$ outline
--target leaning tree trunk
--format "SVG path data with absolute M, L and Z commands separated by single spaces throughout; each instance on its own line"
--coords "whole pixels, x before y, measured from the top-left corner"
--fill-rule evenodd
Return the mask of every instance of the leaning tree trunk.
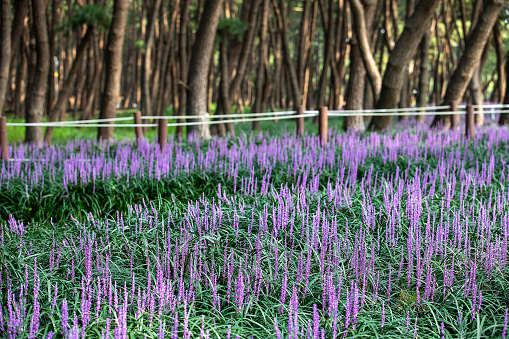
M 498 18 L 498 15 L 504 2 L 503 0 L 485 0 L 483 10 L 474 29 L 471 33 L 466 44 L 465 49 L 451 78 L 443 101 L 447 104 L 454 102 L 460 102 L 476 68 L 479 64 L 486 43 L 491 33 L 493 26 Z M 452 115 L 436 115 L 431 126 L 441 126 L 446 129 L 450 128 L 452 123 Z
M 8 85 L 9 79 L 9 74 L 11 58 L 11 5 L 10 0 L 1 0 L 0 5 L 1 24 L 0 29 L 1 29 L 0 34 L 1 44 L 3 51 L 0 55 L 0 116 L 4 116 L 4 108 Z
M 114 0 L 113 16 L 108 36 L 108 40 L 106 48 L 105 61 L 106 80 L 103 97 L 101 102 L 100 117 L 102 119 L 114 118 L 116 114 L 116 108 L 120 86 L 122 66 L 122 56 L 125 30 L 129 4 L 128 0 Z M 109 140 L 113 138 L 114 128 L 113 126 L 110 127 L 98 127 L 98 139 Z M 113 125 L 113 122 L 106 123 Z
M 365 76 L 367 71 L 371 87 L 373 89 L 375 98 L 377 97 L 381 87 L 381 77 L 379 73 L 370 47 L 370 43 L 368 39 L 368 33 L 372 30 L 374 15 L 376 8 L 376 0 L 365 1 L 363 6 L 360 0 L 350 0 L 351 8 L 354 16 L 357 44 L 352 45 L 351 50 L 350 78 L 348 88 L 346 110 L 359 110 L 363 109 L 364 98 Z M 343 129 L 348 130 L 362 131 L 365 129 L 363 116 L 345 116 Z
M 420 0 L 417 5 L 414 13 L 406 23 L 403 31 L 390 55 L 386 70 L 384 75 L 380 97 L 376 104 L 376 108 L 380 109 L 397 107 L 399 100 L 404 80 L 406 65 L 414 54 L 417 47 L 428 27 L 428 24 L 432 17 L 440 0 Z M 392 120 L 392 116 L 378 116 L 373 117 L 368 128 L 376 130 L 382 130 L 390 126 Z
M 45 108 L 45 102 L 48 89 L 48 83 L 47 81 L 49 69 L 48 65 L 50 61 L 49 44 L 47 30 L 46 13 L 44 0 L 32 0 L 33 15 L 34 21 L 34 33 L 36 41 L 37 59 L 34 81 L 30 96 L 30 101 L 27 113 L 27 123 L 42 123 Z M 33 142 L 37 144 L 42 144 L 43 140 L 43 131 L 42 126 L 26 126 L 26 136 L 25 141 L 29 143 Z
M 202 17 L 196 35 L 192 51 L 189 71 L 188 82 L 189 91 L 187 97 L 186 114 L 194 116 L 200 116 L 200 119 L 195 119 L 195 121 L 205 123 L 205 116 L 207 109 L 207 96 L 208 74 L 211 55 L 214 47 L 214 41 L 221 11 L 223 0 L 207 0 L 205 3 Z M 207 139 L 211 138 L 209 125 L 203 123 L 202 125 L 192 126 L 188 126 L 188 135 L 197 132 L 200 138 Z

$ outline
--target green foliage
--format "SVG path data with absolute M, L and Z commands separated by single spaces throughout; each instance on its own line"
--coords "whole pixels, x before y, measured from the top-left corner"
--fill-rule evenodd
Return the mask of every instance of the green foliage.
M 55 27 L 56 31 L 62 31 L 68 35 L 70 30 L 74 30 L 78 28 L 83 25 L 90 27 L 96 27 L 99 31 L 104 31 L 108 29 L 111 23 L 111 14 L 102 4 L 98 3 L 99 4 L 89 4 L 82 6 L 74 6 L 73 13 L 71 17 L 66 19 L 62 24 Z
M 76 7 L 73 15 L 70 20 L 72 27 L 76 28 L 84 24 L 88 26 L 97 26 L 101 30 L 106 30 L 109 26 L 111 22 L 111 14 L 100 4 L 94 4 L 92 5 L 86 5 L 82 7 Z
M 144 40 L 137 40 L 134 45 L 136 51 L 140 52 L 144 52 L 146 48 Z
M 249 27 L 249 24 L 244 22 L 239 19 L 235 18 L 231 18 L 227 19 L 223 19 L 219 22 L 217 31 L 216 40 L 217 43 L 227 42 L 236 39 L 237 41 L 241 41 L 244 33 Z

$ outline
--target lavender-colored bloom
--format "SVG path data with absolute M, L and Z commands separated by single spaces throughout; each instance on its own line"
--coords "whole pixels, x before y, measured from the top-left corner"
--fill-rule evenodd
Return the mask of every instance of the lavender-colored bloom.
M 441 338 L 444 339 L 445 339 L 445 326 L 443 321 L 441 324 L 441 336 L 442 334 Z
M 508 308 L 506 308 L 505 312 L 504 325 L 502 333 L 502 337 L 505 339 L 506 337 L 507 332 L 508 318 Z
M 381 326 L 383 329 L 385 322 L 385 303 L 383 300 L 382 305 L 382 311 L 381 322 Z
M 319 335 L 319 319 L 320 321 L 319 315 L 317 309 L 317 305 L 315 304 L 313 304 L 313 337 L 314 339 L 318 339 Z
M 67 301 L 64 297 L 64 299 L 62 303 L 61 322 L 61 325 L 63 333 L 65 334 L 67 333 L 68 323 L 68 308 Z

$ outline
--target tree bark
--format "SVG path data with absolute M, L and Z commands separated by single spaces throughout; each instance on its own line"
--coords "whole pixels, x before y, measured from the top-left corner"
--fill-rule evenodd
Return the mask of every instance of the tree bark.
M 346 110 L 362 110 L 364 101 L 365 76 L 367 72 L 375 99 L 377 97 L 381 87 L 381 77 L 372 54 L 368 37 L 368 32 L 372 30 L 374 16 L 376 8 L 377 0 L 365 1 L 364 5 L 358 0 L 350 0 L 351 7 L 354 18 L 355 25 L 355 43 L 351 45 L 350 60 L 350 74 L 346 105 Z M 364 131 L 365 128 L 363 116 L 346 116 L 344 119 L 344 130 Z
M 389 59 L 383 80 L 380 98 L 377 102 L 376 107 L 380 109 L 397 107 L 403 83 L 405 66 L 414 54 L 417 47 L 425 32 L 439 2 L 439 0 L 420 0 L 417 5 L 414 13 L 406 23 L 403 31 L 390 55 Z M 373 117 L 368 128 L 376 130 L 382 130 L 386 128 L 392 123 L 392 116 L 379 116 Z
M 493 30 L 494 40 L 494 45 L 496 53 L 497 59 L 497 85 L 495 91 L 496 95 L 496 101 L 501 103 L 504 99 L 504 84 L 506 81 L 506 74 L 504 70 L 504 51 L 502 39 L 499 24 L 495 23 Z
M 260 6 L 260 0 L 252 0 L 248 14 L 249 28 L 245 33 L 243 39 L 243 44 L 238 57 L 237 66 L 234 78 L 231 81 L 229 88 L 228 96 L 227 100 L 223 100 L 223 107 L 222 112 L 230 115 L 232 104 L 239 92 L 241 84 L 245 77 L 249 58 L 253 45 L 254 38 L 256 31 L 256 23 Z M 233 129 L 230 124 L 229 131 L 231 133 Z
M 351 7 L 354 18 L 354 24 L 358 46 L 361 54 L 365 69 L 372 87 L 375 98 L 377 97 L 380 92 L 382 85 L 382 79 L 377 67 L 376 62 L 372 53 L 368 34 L 372 29 L 377 0 L 365 0 L 362 5 L 361 0 L 350 0 Z
M 27 42 L 25 38 L 25 33 L 22 37 L 22 42 L 19 50 L 21 55 L 18 54 L 20 59 L 16 73 L 16 78 L 14 96 L 14 104 L 15 116 L 18 118 L 23 119 L 25 118 L 26 108 L 25 102 L 26 96 L 26 81 L 28 58 L 28 51 Z
M 268 55 L 269 44 L 267 30 L 268 32 L 268 24 L 270 5 L 270 0 L 263 0 L 263 5 L 262 11 L 260 15 L 261 20 L 260 31 L 260 48 L 259 63 L 256 82 L 256 94 L 254 108 L 254 112 L 260 113 L 264 111 L 263 103 L 265 83 L 269 80 L 265 78 L 265 70 L 269 67 L 268 62 L 267 53 Z M 252 126 L 252 130 L 260 130 L 260 121 L 253 121 Z
M 142 93 L 141 103 L 142 111 L 141 109 L 143 115 L 148 116 L 152 115 L 152 99 L 150 91 L 150 73 L 152 69 L 152 51 L 154 46 L 155 36 L 155 25 L 158 18 L 159 12 L 159 8 L 161 5 L 161 0 L 154 0 L 154 4 L 152 8 L 152 12 L 150 17 L 147 23 L 146 35 L 145 40 L 145 50 L 143 54 L 142 79 L 141 87 Z
M 178 115 L 182 116 L 185 115 L 185 104 L 187 100 L 188 72 L 189 74 L 188 63 L 188 55 L 187 51 L 188 41 L 188 33 L 189 11 L 191 0 L 184 0 L 182 4 L 180 16 L 179 39 L 179 55 L 180 69 L 179 67 L 180 75 L 180 82 L 176 83 L 179 85 L 179 104 Z M 176 133 L 177 137 L 181 138 L 184 130 L 183 126 L 177 126 Z M 184 119 L 179 119 L 178 122 L 183 123 Z
M 114 0 L 113 16 L 108 37 L 105 56 L 105 62 L 106 80 L 103 97 L 101 102 L 100 117 L 102 119 L 114 118 L 116 114 L 116 107 L 117 103 L 121 77 L 121 64 L 123 48 L 125 30 L 127 18 L 129 2 L 126 0 Z M 98 139 L 109 140 L 113 138 L 114 128 L 113 126 L 110 127 L 98 127 Z M 113 121 L 106 124 L 113 124 Z
M 48 65 L 50 60 L 48 35 L 47 26 L 45 4 L 45 0 L 32 0 L 33 15 L 35 32 L 34 33 L 36 41 L 37 59 L 33 87 L 30 96 L 30 101 L 27 113 L 27 123 L 42 123 L 45 108 L 45 103 L 48 87 L 47 81 L 49 69 Z M 43 140 L 42 126 L 27 126 L 25 141 L 28 143 L 42 144 Z
M 0 33 L 1 45 L 3 50 L 0 54 L 0 117 L 4 115 L 4 109 L 8 86 L 9 80 L 9 74 L 11 59 L 11 5 L 10 0 L 1 0 L 0 5 L 1 25 L 0 29 L 1 29 Z
M 278 23 L 278 27 L 281 33 L 283 53 L 284 57 L 284 61 L 286 69 L 289 74 L 291 91 L 293 99 L 293 105 L 296 106 L 300 105 L 302 102 L 302 98 L 300 90 L 298 83 L 297 74 L 295 68 L 291 59 L 291 54 L 289 44 L 288 30 L 286 16 L 282 14 L 286 13 L 285 6 L 285 2 L 282 0 L 278 6 L 275 0 L 272 0 L 273 6 L 276 13 Z
M 354 17 L 356 42 L 351 46 L 350 55 L 350 78 L 348 84 L 348 89 L 346 103 L 346 110 L 359 110 L 363 109 L 364 99 L 364 89 L 366 74 L 367 71 L 375 99 L 378 95 L 382 84 L 382 80 L 372 53 L 368 37 L 368 32 L 372 30 L 374 16 L 376 8 L 377 0 L 365 1 L 364 5 L 358 0 L 350 0 L 350 6 Z M 357 116 L 345 116 L 343 126 L 344 130 L 364 131 L 364 117 L 359 115 Z
M 498 122 L 501 126 L 509 124 L 509 113 L 501 113 L 500 115 L 499 122 Z M 509 82 L 507 81 L 506 80 L 506 85 L 504 99 L 503 103 L 507 105 L 509 105 Z M 505 74 L 507 75 L 506 79 L 509 79 L 509 54 L 506 59 L 505 68 Z
M 92 88 L 88 96 L 87 101 L 81 115 L 80 120 L 87 120 L 94 116 L 94 103 L 97 97 L 98 89 L 100 89 L 101 83 L 103 63 L 103 58 L 100 52 L 100 49 L 98 39 L 94 39 L 94 45 L 93 47 L 94 51 L 95 63 L 95 67 L 94 74 L 92 82 Z
M 428 107 L 429 81 L 430 75 L 429 68 L 429 52 L 431 36 L 430 32 L 426 32 L 423 37 L 421 41 L 420 48 L 421 52 L 420 59 L 420 70 L 419 85 L 417 103 L 419 107 Z M 420 123 L 424 123 L 425 116 L 422 115 L 417 116 L 417 121 Z
M 63 87 L 59 94 L 57 101 L 49 115 L 49 122 L 56 122 L 61 115 L 64 114 L 68 99 L 72 93 L 74 87 L 73 85 L 76 80 L 79 69 L 81 65 L 89 44 L 93 40 L 94 31 L 93 27 L 89 27 L 84 37 L 81 41 L 78 47 L 77 54 L 67 78 L 65 79 Z M 46 143 L 50 143 L 53 133 L 54 127 L 50 126 L 45 130 L 44 140 Z
M 188 82 L 189 90 L 187 100 L 186 111 L 187 115 L 200 116 L 200 119 L 194 119 L 198 122 L 205 122 L 205 116 L 207 108 L 207 101 L 208 69 L 212 52 L 214 47 L 214 40 L 221 11 L 223 0 L 206 0 L 201 20 L 196 35 L 191 55 L 190 65 L 194 65 L 189 70 Z M 203 124 L 202 125 L 192 126 L 188 126 L 188 136 L 197 131 L 199 137 L 205 139 L 211 138 L 209 125 Z
M 462 98 L 476 68 L 479 64 L 486 43 L 491 33 L 493 26 L 498 18 L 498 16 L 503 4 L 504 0 L 485 0 L 482 12 L 473 30 L 468 38 L 465 49 L 451 78 L 444 97 L 444 103 L 459 102 Z M 446 129 L 450 128 L 452 124 L 452 115 L 437 115 L 433 121 L 432 126 L 441 126 Z

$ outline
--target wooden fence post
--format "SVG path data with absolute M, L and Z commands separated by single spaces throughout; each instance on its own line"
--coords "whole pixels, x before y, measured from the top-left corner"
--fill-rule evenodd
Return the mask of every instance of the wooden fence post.
M 0 144 L 1 152 L 0 156 L 4 161 L 8 161 L 8 145 L 7 132 L 6 117 L 0 117 Z
M 303 137 L 304 135 L 304 116 L 302 116 L 304 113 L 304 107 L 302 106 L 298 106 L 297 110 L 297 114 L 298 116 L 296 119 L 296 133 L 298 137 Z
M 319 110 L 319 130 L 320 142 L 322 146 L 326 145 L 328 141 L 328 109 L 326 106 L 322 106 Z
M 452 113 L 451 116 L 451 128 L 455 128 L 458 126 L 460 118 L 460 115 Z M 452 112 L 456 112 L 458 109 L 458 103 L 456 102 L 451 102 L 450 105 L 450 111 Z
M 475 133 L 475 110 L 473 105 L 469 104 L 468 104 L 466 108 L 466 125 L 465 129 L 466 137 L 472 140 L 473 140 Z
M 143 130 L 141 124 L 142 124 L 141 116 L 141 112 L 139 111 L 134 113 L 134 122 L 136 125 L 140 125 L 135 127 L 135 137 L 137 142 L 143 138 Z
M 158 140 L 160 145 L 160 149 L 161 151 L 163 150 L 165 145 L 166 145 L 168 134 L 168 119 L 160 119 L 158 125 Z

